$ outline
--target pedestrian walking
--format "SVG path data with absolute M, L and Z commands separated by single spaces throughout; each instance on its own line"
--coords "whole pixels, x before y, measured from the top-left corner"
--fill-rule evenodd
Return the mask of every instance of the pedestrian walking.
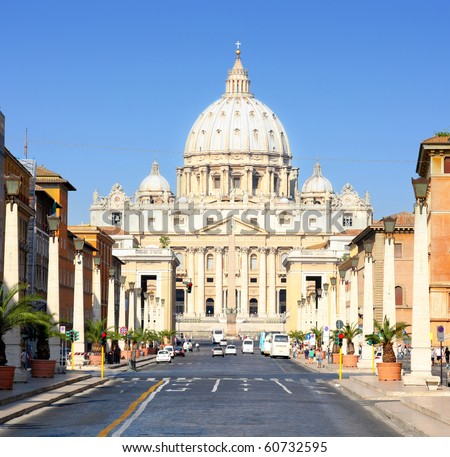
M 322 368 L 323 357 L 322 356 L 322 352 L 319 347 L 319 349 L 316 352 L 316 358 L 317 366 L 318 368 Z
M 121 355 L 121 350 L 118 344 L 116 344 L 114 350 L 114 364 L 118 364 L 120 363 Z
M 438 365 L 441 365 L 442 360 L 442 356 L 441 347 L 437 347 L 435 351 L 436 359 Z
M 313 363 L 314 361 L 315 355 L 314 350 L 312 347 L 309 351 L 309 363 Z
M 22 350 L 21 357 L 21 368 L 25 370 L 28 368 L 29 358 L 28 354 L 25 348 Z
M 434 366 L 435 360 L 435 350 L 432 346 L 431 348 L 431 365 Z
M 305 363 L 310 363 L 308 362 L 309 356 L 309 349 L 307 348 L 305 348 L 304 353 L 305 359 Z
M 450 358 L 450 351 L 448 347 L 446 347 L 444 351 L 444 354 L 446 362 L 446 366 L 447 370 L 449 368 Z

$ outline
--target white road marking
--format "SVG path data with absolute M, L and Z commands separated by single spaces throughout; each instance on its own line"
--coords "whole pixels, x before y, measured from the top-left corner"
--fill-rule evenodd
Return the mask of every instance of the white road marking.
M 218 388 L 219 384 L 221 380 L 222 379 L 217 379 L 211 392 L 216 392 Z
M 156 390 L 152 392 L 149 396 L 140 406 L 131 417 L 128 418 L 123 424 L 112 436 L 116 437 L 117 436 L 121 436 L 131 425 L 144 411 L 148 404 L 153 400 L 157 393 L 158 393 L 170 382 L 170 378 L 164 378 L 164 383 L 159 386 Z
M 288 389 L 276 379 L 274 378 L 275 379 L 270 379 L 284 389 L 288 394 L 292 394 L 292 392 Z

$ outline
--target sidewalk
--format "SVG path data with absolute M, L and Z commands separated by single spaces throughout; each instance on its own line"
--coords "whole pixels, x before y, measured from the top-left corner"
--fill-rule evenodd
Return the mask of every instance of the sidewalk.
M 446 384 L 446 375 L 443 379 L 444 384 L 434 391 L 429 389 L 425 386 L 404 386 L 401 381 L 378 381 L 378 377 L 371 369 L 343 368 L 342 379 L 339 379 L 339 364 L 328 364 L 325 360 L 322 368 L 318 368 L 316 362 L 309 364 L 305 363 L 304 357 L 291 360 L 313 372 L 332 373 L 336 374 L 336 379 L 329 382 L 332 387 L 348 396 L 372 402 L 373 406 L 386 417 L 401 426 L 409 429 L 416 436 L 443 437 L 450 437 L 450 389 Z
M 127 371 L 128 367 L 128 361 L 121 361 L 121 364 L 109 365 L 104 365 L 104 377 L 101 379 L 101 366 L 77 366 L 74 370 L 68 369 L 66 373 L 62 374 L 55 374 L 54 378 L 29 378 L 27 382 L 15 382 L 12 390 L 0 390 L 0 424 L 29 413 L 63 399 L 108 382 L 108 376 L 116 371 Z M 137 368 L 156 362 L 154 354 L 146 357 L 141 357 L 136 360 L 137 364 Z

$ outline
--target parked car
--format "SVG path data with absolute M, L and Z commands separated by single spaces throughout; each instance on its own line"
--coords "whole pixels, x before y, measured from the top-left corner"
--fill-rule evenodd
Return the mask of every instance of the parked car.
M 225 351 L 225 355 L 235 355 L 236 357 L 237 353 L 236 346 L 230 344 L 226 346 Z
M 225 357 L 224 356 L 224 352 L 222 348 L 220 347 L 214 347 L 212 350 L 212 357 L 219 356 Z
M 188 341 L 185 341 L 183 344 L 183 348 L 185 352 L 191 351 L 191 353 L 193 349 L 192 342 Z
M 158 363 L 163 362 L 167 362 L 171 363 L 172 358 L 170 352 L 164 349 L 163 350 L 159 350 L 156 357 L 156 362 Z
M 174 347 L 171 345 L 167 345 L 163 348 L 166 350 L 170 353 L 172 358 L 174 358 L 175 354 L 174 351 Z
M 185 352 L 182 346 L 177 346 L 174 348 L 174 352 L 175 356 L 180 356 L 185 357 Z
M 375 362 L 376 364 L 382 362 L 382 358 L 383 354 L 382 348 L 379 348 L 376 353 L 375 358 Z

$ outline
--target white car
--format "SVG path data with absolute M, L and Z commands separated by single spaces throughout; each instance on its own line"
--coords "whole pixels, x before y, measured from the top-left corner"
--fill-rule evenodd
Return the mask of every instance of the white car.
M 225 355 L 235 355 L 236 357 L 237 353 L 236 346 L 234 345 L 227 345 L 225 349 Z
M 247 353 L 254 354 L 254 344 L 253 340 L 249 339 L 244 339 L 242 342 L 242 347 L 241 349 L 242 353 Z
M 212 350 L 212 357 L 219 356 L 224 357 L 224 352 L 222 348 L 220 347 L 214 347 Z
M 164 348 L 164 350 L 166 350 L 170 353 L 172 358 L 174 358 L 175 354 L 174 351 L 174 347 L 171 345 L 166 345 Z
M 227 345 L 227 341 L 226 339 L 222 339 L 219 343 L 220 346 L 222 347 L 226 347 Z
M 383 352 L 381 348 L 377 350 L 375 357 L 375 362 L 376 364 L 382 362 L 382 360 Z
M 156 357 L 156 363 L 165 362 L 171 363 L 172 359 L 170 352 L 164 349 L 163 350 L 159 350 Z

